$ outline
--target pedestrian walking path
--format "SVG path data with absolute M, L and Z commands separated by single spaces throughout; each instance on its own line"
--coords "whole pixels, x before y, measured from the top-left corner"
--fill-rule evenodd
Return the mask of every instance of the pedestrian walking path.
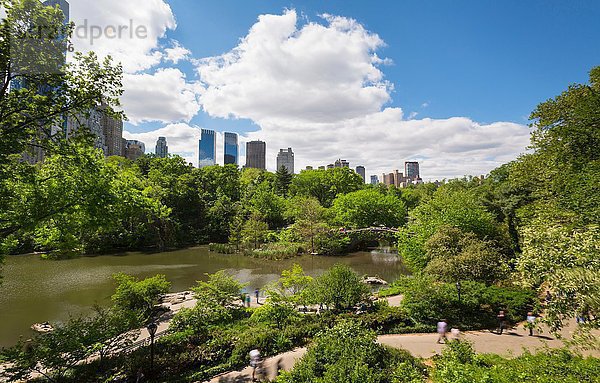
M 519 326 L 501 335 L 486 331 L 471 331 L 462 333 L 461 338 L 471 342 L 476 352 L 481 353 L 494 353 L 506 356 L 518 356 L 526 350 L 533 351 L 544 348 L 560 348 L 564 346 L 563 342 L 550 335 L 546 329 L 544 333 L 533 336 L 528 336 L 528 331 L 521 326 Z M 415 356 L 423 358 L 429 358 L 436 354 L 440 354 L 445 346 L 436 342 L 438 337 L 437 333 L 429 333 L 425 334 L 403 334 L 383 335 L 378 337 L 378 342 L 391 347 L 405 349 Z M 294 365 L 306 352 L 306 348 L 299 348 L 264 360 L 264 365 L 268 379 L 273 379 L 276 375 L 278 366 L 284 370 L 290 370 Z M 252 368 L 247 367 L 239 371 L 232 371 L 213 378 L 205 383 L 236 383 L 251 382 Z M 568 338 L 574 328 L 574 323 L 562 330 L 562 335 Z M 588 351 L 583 354 L 600 357 L 600 351 Z

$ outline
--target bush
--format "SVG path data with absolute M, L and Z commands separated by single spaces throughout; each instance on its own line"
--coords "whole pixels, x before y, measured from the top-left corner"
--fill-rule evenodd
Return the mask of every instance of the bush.
M 520 356 L 513 359 L 504 358 L 497 355 L 489 354 L 480 355 L 474 353 L 472 347 L 467 342 L 451 341 L 447 345 L 440 358 L 436 358 L 433 376 L 434 383 L 468 383 L 475 382 L 498 383 L 528 382 L 551 383 L 564 383 L 597 382 L 600 375 L 600 359 L 577 356 L 565 349 L 557 350 L 547 350 L 534 354 L 527 352 Z
M 218 253 L 223 254 L 234 254 L 238 252 L 238 251 L 235 245 L 218 243 L 210 243 L 209 246 L 209 251 Z
M 374 383 L 386 383 L 423 381 L 424 366 L 409 354 L 398 350 L 392 350 L 375 342 L 375 333 L 366 329 L 355 323 L 344 321 L 319 335 L 311 346 L 306 354 L 289 373 L 283 373 L 276 381 L 280 383 L 301 383 L 305 382 L 318 383 L 338 383 L 342 382 L 357 383 L 369 382 Z
M 535 292 L 518 288 L 508 288 L 493 286 L 487 286 L 482 283 L 467 281 L 461 282 L 461 298 L 459 302 L 457 287 L 453 284 L 434 281 L 430 276 L 416 275 L 411 277 L 402 277 L 392 285 L 405 295 L 400 305 L 412 320 L 417 323 L 433 326 L 442 318 L 448 319 L 451 325 L 466 329 L 495 328 L 497 321 L 496 315 L 500 309 L 505 311 L 509 322 L 517 322 L 524 319 L 526 314 L 531 308 L 535 299 Z

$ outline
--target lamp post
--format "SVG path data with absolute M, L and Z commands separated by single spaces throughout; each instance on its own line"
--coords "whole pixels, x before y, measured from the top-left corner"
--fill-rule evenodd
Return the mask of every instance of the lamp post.
M 150 336 L 151 346 L 151 355 L 150 366 L 151 372 L 153 369 L 154 349 L 154 338 L 158 327 L 156 323 L 152 322 L 147 325 L 147 329 Z
M 461 303 L 461 285 L 460 281 L 457 281 L 456 284 L 457 291 L 459 304 Z

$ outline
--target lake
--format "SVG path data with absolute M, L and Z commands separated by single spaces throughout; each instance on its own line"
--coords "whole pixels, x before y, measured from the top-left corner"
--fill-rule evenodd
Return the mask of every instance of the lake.
M 159 253 L 144 253 L 134 252 L 118 255 L 89 256 L 66 260 L 56 261 L 43 260 L 36 255 L 7 256 L 3 270 L 3 280 L 0 286 L 0 346 L 9 346 L 15 343 L 21 335 L 25 337 L 31 336 L 30 324 L 46 321 L 62 321 L 70 316 L 89 312 L 93 304 L 107 305 L 116 287 L 111 275 L 122 272 L 141 278 L 163 273 L 172 284 L 172 291 L 188 290 L 198 280 L 205 279 L 205 274 L 226 269 L 242 282 L 248 283 L 248 291 L 252 291 L 278 278 L 282 270 L 290 268 L 294 262 L 300 264 L 308 275 L 317 276 L 336 263 L 343 263 L 352 267 L 357 273 L 380 277 L 390 282 L 406 271 L 397 255 L 376 250 L 369 252 L 359 252 L 337 257 L 305 256 L 279 261 L 271 261 L 236 255 L 225 255 L 209 252 L 205 246 Z

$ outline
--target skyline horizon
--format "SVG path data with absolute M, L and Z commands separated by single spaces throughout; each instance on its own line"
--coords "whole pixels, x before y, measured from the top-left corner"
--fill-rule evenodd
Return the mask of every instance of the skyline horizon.
M 124 121 L 124 138 L 153 143 L 159 135 L 170 137 L 170 150 L 197 165 L 201 128 L 217 131 L 217 160 L 222 159 L 222 132 L 236 132 L 240 139 L 239 162 L 244 162 L 244 143 L 259 138 L 269 143 L 267 168 L 274 168 L 277 148 L 295 147 L 298 154 L 295 160 L 299 168 L 329 161 L 330 153 L 341 153 L 379 174 L 394 167 L 395 158 L 417 160 L 429 169 L 432 180 L 483 174 L 526 153 L 530 142 L 529 113 L 539 104 L 570 84 L 585 82 L 587 72 L 596 64 L 600 49 L 589 43 L 600 38 L 600 29 L 580 21 L 600 14 L 600 6 L 588 2 L 577 7 L 561 4 L 471 4 L 463 1 L 430 5 L 414 2 L 381 1 L 374 7 L 334 0 L 326 4 L 310 1 L 298 4 L 277 0 L 268 5 L 254 0 L 235 6 L 237 12 L 230 12 L 233 1 L 192 3 L 181 0 L 157 0 L 140 8 L 137 0 L 122 4 L 116 0 L 107 0 L 100 5 L 88 0 L 70 0 L 74 24 L 105 26 L 134 24 L 148 27 L 148 38 L 97 39 L 92 43 L 76 40 L 76 50 L 95 50 L 100 57 L 110 54 L 124 67 L 122 106 L 130 121 Z M 562 43 L 562 60 L 553 59 L 553 43 L 545 37 L 555 26 L 568 24 L 572 33 L 552 39 Z M 413 15 L 397 22 L 384 14 Z

